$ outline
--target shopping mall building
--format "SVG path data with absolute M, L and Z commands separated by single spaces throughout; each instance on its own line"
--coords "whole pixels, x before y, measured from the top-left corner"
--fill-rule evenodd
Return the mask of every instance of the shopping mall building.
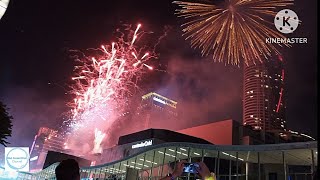
M 68 146 L 57 132 L 44 128 L 39 131 L 32 146 L 31 158 L 38 159 L 29 164 L 36 169 L 43 169 L 35 173 L 19 173 L 18 179 L 55 179 L 54 170 L 60 161 L 67 158 L 74 158 L 80 163 L 82 180 L 90 179 L 94 180 L 111 179 L 149 179 L 156 180 L 169 174 L 177 162 L 183 160 L 194 162 L 204 161 L 211 171 L 215 173 L 218 180 L 311 180 L 314 173 L 318 166 L 317 141 L 308 135 L 288 130 L 274 131 L 257 128 L 252 128 L 232 119 L 224 120 L 178 130 L 174 130 L 171 126 L 179 122 L 177 107 L 177 102 L 171 100 L 156 93 L 150 93 L 143 96 L 134 122 L 138 122 L 139 118 L 145 121 L 136 124 L 144 126 L 139 128 L 145 130 L 118 137 L 118 142 L 114 146 L 103 149 L 102 153 L 92 154 L 84 159 L 78 154 L 69 155 Z M 197 179 L 193 174 L 183 174 L 180 179 Z M 156 121 L 158 117 L 168 119 L 166 123 Z M 159 129 L 151 129 L 155 126 Z
M 209 141 L 208 138 L 200 138 L 177 132 L 167 130 L 155 129 L 149 129 L 120 137 L 117 146 L 104 150 L 102 154 L 96 154 L 91 161 L 91 166 L 81 166 L 81 179 L 125 179 L 129 180 L 134 179 L 159 179 L 170 173 L 177 162 L 181 160 L 186 160 L 190 162 L 195 162 L 204 161 L 211 171 L 214 172 L 219 180 L 274 180 L 291 180 L 310 179 L 317 168 L 317 141 L 273 144 L 253 145 L 216 145 Z M 55 175 L 54 171 L 59 162 L 56 162 L 36 173 L 19 173 L 18 179 L 55 179 Z M 197 179 L 193 174 L 183 174 L 181 179 Z

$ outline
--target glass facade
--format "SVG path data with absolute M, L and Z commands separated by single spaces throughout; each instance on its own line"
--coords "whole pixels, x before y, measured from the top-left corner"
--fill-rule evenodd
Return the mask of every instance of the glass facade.
M 312 175 L 317 166 L 317 141 L 310 142 L 262 145 L 232 145 L 228 146 L 186 143 L 168 143 L 142 148 L 140 152 L 118 161 L 96 166 L 81 168 L 81 179 L 92 179 L 96 180 L 115 179 L 150 179 L 154 180 L 162 178 L 172 171 L 172 169 L 179 160 L 186 160 L 189 162 L 196 162 L 203 161 L 208 166 L 210 170 L 216 174 L 218 180 L 287 180 L 312 179 Z M 19 173 L 19 179 L 55 179 L 54 174 L 54 169 L 59 164 L 54 164 L 49 167 L 36 174 L 29 174 Z M 185 179 L 192 180 L 197 178 L 192 174 L 184 174 L 178 179 Z

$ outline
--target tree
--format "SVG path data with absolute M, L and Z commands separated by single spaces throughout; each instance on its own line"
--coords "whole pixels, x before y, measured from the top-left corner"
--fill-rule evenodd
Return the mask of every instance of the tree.
M 0 101 L 0 145 L 1 143 L 4 147 L 5 146 L 10 143 L 6 141 L 7 137 L 10 137 L 12 133 L 12 121 L 13 117 L 9 115 L 8 111 L 7 113 L 8 108 Z

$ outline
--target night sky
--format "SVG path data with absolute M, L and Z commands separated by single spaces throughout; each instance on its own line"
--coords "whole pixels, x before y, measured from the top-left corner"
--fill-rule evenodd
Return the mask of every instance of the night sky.
M 141 21 L 144 30 L 153 32 L 157 35 L 162 35 L 165 30 L 169 33 L 161 42 L 157 50 L 160 55 L 158 67 L 173 73 L 153 72 L 143 79 L 142 91 L 157 91 L 179 102 L 193 108 L 194 121 L 186 122 L 184 127 L 231 118 L 241 122 L 242 116 L 242 68 L 213 63 L 209 57 L 201 58 L 200 51 L 191 49 L 188 42 L 182 38 L 180 25 L 182 21 L 173 14 L 176 6 L 167 0 L 150 1 L 140 0 L 133 1 L 125 0 L 110 1 L 104 0 L 81 0 L 51 1 L 41 0 L 25 1 L 11 0 L 6 13 L 0 21 L 0 100 L 5 102 L 14 118 L 13 137 L 10 138 L 12 145 L 19 145 L 30 146 L 33 138 L 40 126 L 48 126 L 54 128 L 60 127 L 65 112 L 69 110 L 65 104 L 73 97 L 67 93 L 66 89 L 71 81 L 74 63 L 68 50 L 73 49 L 83 50 L 87 48 L 95 47 L 112 42 L 114 30 L 122 24 L 136 24 Z M 295 7 L 289 7 L 297 13 L 302 23 L 291 37 L 308 37 L 308 44 L 296 44 L 290 49 L 282 50 L 286 62 L 285 67 L 286 73 L 287 119 L 289 129 L 309 134 L 315 137 L 317 133 L 317 88 L 316 79 L 317 67 L 316 0 L 295 0 Z

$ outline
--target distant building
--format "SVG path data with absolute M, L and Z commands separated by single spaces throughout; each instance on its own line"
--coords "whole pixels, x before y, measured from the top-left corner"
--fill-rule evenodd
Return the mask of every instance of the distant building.
M 243 92 L 243 126 L 251 126 L 255 130 L 263 130 L 263 132 L 282 132 L 286 130 L 285 109 L 285 102 L 284 91 L 285 93 L 284 84 L 285 74 L 283 66 L 283 62 L 282 57 L 279 56 L 278 58 L 273 58 L 265 62 L 254 65 L 246 66 L 244 68 L 244 76 L 243 83 L 244 81 Z
M 30 152 L 30 165 L 31 169 L 35 170 L 42 169 L 45 159 L 47 155 L 48 151 L 51 151 L 63 153 L 68 153 L 67 148 L 67 147 L 64 141 L 64 137 L 59 134 L 58 131 L 45 127 L 41 127 L 38 132 L 39 133 L 35 136 Z
M 296 131 L 288 130 L 284 132 L 279 134 L 281 138 L 287 141 L 288 142 L 301 142 L 310 141 L 312 141 L 310 140 L 315 141 L 316 139 L 306 134 L 297 132 Z
M 180 130 L 177 131 L 177 132 L 200 138 L 201 138 L 210 142 L 213 144 L 224 145 L 236 145 L 241 144 L 240 139 L 239 128 L 241 125 L 240 123 L 231 119 L 227 120 L 219 121 L 202 125 L 184 129 Z
M 152 92 L 142 96 L 141 102 L 139 108 L 138 106 L 137 112 L 134 118 L 136 122 L 142 122 L 142 124 L 140 123 L 142 127 L 141 129 L 157 128 L 158 129 L 170 129 L 170 126 L 162 121 L 160 120 L 162 119 L 167 121 L 165 122 L 173 122 L 177 120 L 178 119 L 177 106 L 177 102 L 170 99 L 159 94 Z
M 286 131 L 281 133 L 275 132 L 265 132 L 262 130 L 258 130 L 254 129 L 250 126 L 243 126 L 240 122 L 231 119 L 227 120 L 224 120 L 206 124 L 189 128 L 183 129 L 176 132 L 188 135 L 203 139 L 213 144 L 220 145 L 247 145 L 270 144 L 284 143 L 295 142 L 301 142 L 314 141 L 314 138 L 305 134 L 300 133 L 292 131 Z

